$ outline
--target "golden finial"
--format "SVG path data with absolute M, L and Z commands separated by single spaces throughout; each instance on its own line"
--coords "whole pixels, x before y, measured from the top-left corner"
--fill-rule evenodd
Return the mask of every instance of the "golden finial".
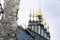
M 30 12 L 29 17 L 31 17 L 32 13 L 31 14 L 31 9 Z
M 38 17 L 37 14 L 37 9 L 36 12 L 36 17 Z
M 44 19 L 44 23 L 42 24 L 44 24 L 44 28 L 48 28 L 45 26 L 47 25 L 46 20 L 47 19 Z
M 33 17 L 34 18 L 35 17 L 34 13 L 34 9 L 33 12 L 32 18 Z
M 34 18 L 35 17 L 34 13 L 34 9 L 32 13 L 30 10 L 30 15 L 29 16 Z
M 30 9 L 30 12 L 29 17 L 33 17 L 33 13 Z
M 46 22 L 46 20 L 45 18 L 44 25 L 48 24 Z
M 47 23 L 47 28 L 49 31 L 49 23 Z
M 42 16 L 41 9 L 38 9 L 37 14 L 37 16 Z

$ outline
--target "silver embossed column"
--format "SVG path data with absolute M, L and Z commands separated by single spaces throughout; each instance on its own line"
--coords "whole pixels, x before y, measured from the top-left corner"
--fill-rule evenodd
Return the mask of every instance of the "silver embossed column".
M 0 34 L 0 40 L 17 40 L 16 34 L 17 22 L 17 16 L 19 8 L 19 4 L 20 0 L 4 0 L 4 11 L 1 23 Z

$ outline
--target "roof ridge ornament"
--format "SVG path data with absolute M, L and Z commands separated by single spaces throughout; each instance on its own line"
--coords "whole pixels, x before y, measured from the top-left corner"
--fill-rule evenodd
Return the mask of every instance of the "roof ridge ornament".
M 37 11 L 37 15 L 36 13 L 37 17 L 39 16 L 42 16 L 41 10 L 40 7 Z

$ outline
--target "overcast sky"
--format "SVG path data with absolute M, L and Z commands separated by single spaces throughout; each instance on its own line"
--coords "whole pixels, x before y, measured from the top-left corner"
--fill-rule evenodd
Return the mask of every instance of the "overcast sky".
M 36 12 L 36 9 L 37 11 L 40 7 L 42 12 L 42 13 L 44 17 L 45 19 L 46 17 L 47 22 L 51 23 L 50 24 L 50 28 L 51 36 L 51 40 L 60 40 L 60 1 L 58 0 L 21 0 L 20 3 L 20 9 L 18 13 L 18 18 L 19 16 L 18 23 L 19 25 L 24 23 L 27 24 L 28 24 L 29 16 L 28 18 L 29 14 L 31 8 L 32 12 L 34 8 L 34 12 Z M 3 3 L 3 0 L 2 1 Z

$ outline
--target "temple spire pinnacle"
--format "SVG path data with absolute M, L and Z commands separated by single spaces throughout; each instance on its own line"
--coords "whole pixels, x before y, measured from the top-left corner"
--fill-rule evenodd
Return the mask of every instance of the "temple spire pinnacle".
M 41 9 L 39 8 L 37 12 L 37 16 L 42 16 Z
M 47 23 L 47 28 L 49 32 L 49 23 Z
M 44 28 L 48 28 L 45 26 L 47 25 L 46 20 L 45 18 L 44 23 Z
M 48 24 L 46 22 L 46 20 L 45 18 L 44 25 Z
M 32 15 L 31 11 L 30 9 L 29 17 L 33 16 Z
M 33 17 L 33 13 L 30 9 L 30 12 L 29 17 Z
M 33 11 L 33 17 L 32 15 L 33 19 L 35 17 L 34 10 Z
M 38 20 L 37 11 L 36 9 L 36 22 Z

